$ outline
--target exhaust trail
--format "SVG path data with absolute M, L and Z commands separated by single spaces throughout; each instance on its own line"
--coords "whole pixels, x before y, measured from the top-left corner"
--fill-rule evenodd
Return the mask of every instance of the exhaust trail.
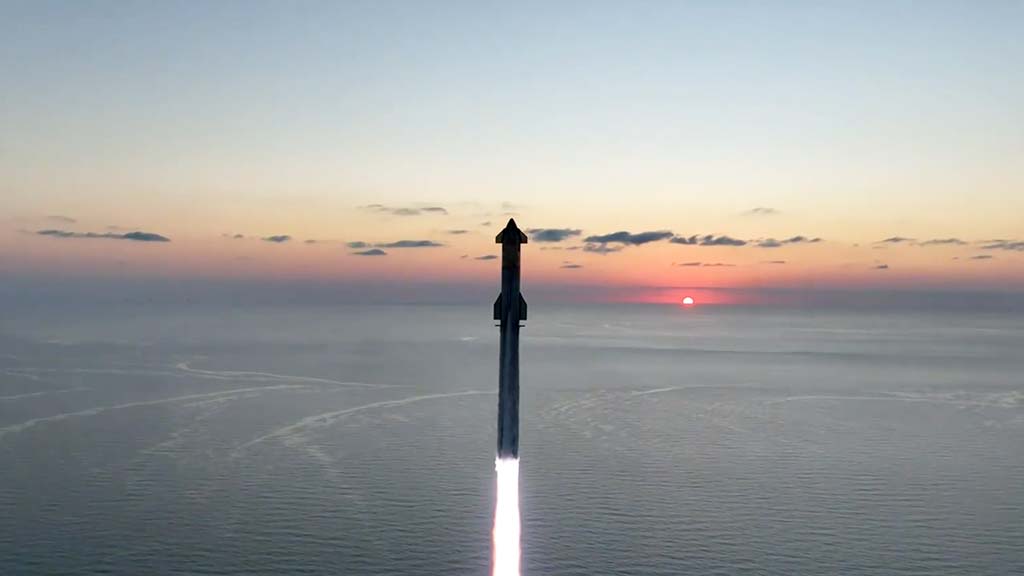
M 520 522 L 518 473 L 519 475 L 519 460 L 514 458 L 503 459 L 497 458 L 495 464 L 497 483 L 494 525 L 492 536 L 493 548 L 493 576 L 520 576 Z

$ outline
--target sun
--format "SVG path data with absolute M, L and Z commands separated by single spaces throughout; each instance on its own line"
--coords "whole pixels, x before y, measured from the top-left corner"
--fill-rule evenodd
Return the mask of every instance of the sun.
M 693 298 L 689 296 L 685 296 L 682 301 L 682 304 L 686 306 L 690 306 L 694 305 L 695 302 Z

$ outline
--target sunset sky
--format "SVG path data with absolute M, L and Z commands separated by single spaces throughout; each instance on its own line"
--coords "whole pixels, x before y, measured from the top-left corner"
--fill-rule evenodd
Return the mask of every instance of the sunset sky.
M 15 280 L 165 279 L 261 282 L 313 281 L 341 286 L 496 284 L 495 235 L 511 215 L 531 237 L 524 254 L 526 287 L 604 287 L 598 298 L 643 300 L 664 287 L 989 290 L 1024 292 L 1024 2 L 631 2 L 376 2 L 208 3 L 4 2 L 0 14 L 0 276 Z

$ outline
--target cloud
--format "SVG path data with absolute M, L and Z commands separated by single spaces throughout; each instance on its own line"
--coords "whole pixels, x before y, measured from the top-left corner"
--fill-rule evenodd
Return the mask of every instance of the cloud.
M 385 251 L 378 248 L 370 248 L 370 249 L 354 252 L 351 254 L 358 256 L 386 256 L 387 254 Z
M 787 261 L 783 260 L 770 260 L 772 261 L 768 261 L 762 262 L 766 264 L 779 265 L 783 265 L 787 263 Z
M 971 256 L 970 259 L 973 260 L 988 260 L 993 258 L 993 255 L 984 254 L 983 255 L 979 255 Z
M 569 262 L 563 262 L 563 263 L 560 267 L 560 268 L 565 269 L 579 269 L 583 268 L 583 265 L 575 263 Z
M 688 237 L 678 236 L 671 238 L 670 242 L 683 245 L 716 246 L 743 246 L 747 244 L 747 241 L 733 238 L 726 235 L 717 236 L 708 234 L 710 235 L 693 235 Z
M 243 234 L 237 233 L 232 236 L 233 239 L 244 239 L 245 237 Z
M 616 247 L 598 243 L 587 243 L 581 249 L 586 252 L 595 253 L 604 255 L 620 251 L 624 248 L 621 246 Z
M 493 260 L 497 259 L 497 256 L 492 254 L 488 254 L 490 255 L 486 255 L 475 257 L 474 260 L 485 261 Z
M 351 241 L 346 243 L 346 246 L 351 249 L 359 250 L 373 247 L 378 248 L 413 248 L 436 247 L 444 246 L 444 244 L 439 243 L 428 240 L 398 240 L 400 241 L 377 243 L 370 243 L 362 241 Z
M 429 240 L 401 240 L 387 243 L 378 243 L 373 246 L 381 248 L 415 248 L 436 247 L 440 247 L 445 245 Z
M 398 216 L 413 216 L 427 214 L 434 214 L 447 215 L 448 211 L 444 208 L 440 206 L 410 207 L 411 206 L 388 206 L 380 204 L 369 204 L 371 205 L 362 206 L 361 209 L 373 212 L 388 214 Z
M 880 241 L 875 244 L 893 244 L 910 243 L 914 243 L 916 239 L 905 237 L 897 236 L 893 236 Z
M 779 211 L 773 208 L 767 207 L 755 207 L 745 212 L 745 214 L 752 215 L 774 215 L 779 214 Z
M 93 239 L 97 238 L 135 241 L 144 242 L 169 242 L 170 239 L 161 235 L 149 232 L 135 231 L 122 234 L 113 233 L 76 232 L 54 229 L 38 230 L 35 234 L 61 238 L 86 238 Z
M 490 227 L 492 223 L 489 221 L 483 221 L 485 222 L 481 222 L 480 225 L 482 227 Z
M 589 244 L 601 244 L 616 243 L 626 245 L 639 245 L 671 238 L 673 233 L 666 230 L 635 233 L 631 233 L 627 231 L 619 231 L 607 234 L 589 236 L 583 240 Z
M 463 229 L 450 229 L 452 230 L 447 230 L 446 233 L 452 235 L 463 235 L 468 233 L 470 231 Z
M 890 267 L 886 264 L 879 264 L 875 266 L 874 265 L 874 269 L 879 270 L 888 270 L 889 268 Z
M 273 235 L 266 237 L 262 238 L 263 241 L 275 243 L 283 243 L 287 242 L 291 240 L 291 236 L 287 235 Z
M 123 234 L 122 235 L 113 235 L 119 239 L 148 242 L 170 242 L 169 238 L 153 233 L 138 231 L 134 231 Z
M 922 246 L 947 245 L 966 245 L 968 242 L 955 238 L 943 238 L 941 239 L 932 239 L 925 241 L 920 244 Z
M 45 218 L 50 221 L 57 222 L 67 224 L 73 224 L 78 223 L 76 219 L 71 217 L 60 215 L 49 215 Z
M 818 243 L 822 241 L 822 239 L 818 237 L 812 238 L 800 235 L 798 235 L 780 241 L 773 238 L 769 238 L 759 241 L 756 245 L 762 248 L 777 248 L 789 244 L 807 244 Z
M 1003 250 L 1024 252 L 1024 241 L 997 239 L 999 240 L 991 240 L 984 243 L 981 249 L 992 250 Z
M 538 242 L 560 242 L 572 237 L 578 236 L 582 233 L 580 229 L 571 229 L 567 228 L 559 229 L 534 228 L 527 231 L 531 240 Z
M 318 240 L 314 239 L 308 239 L 303 242 L 306 244 L 314 244 L 318 242 Z
M 797 235 L 789 238 L 783 241 L 783 242 L 787 244 L 806 243 L 818 243 L 823 241 L 820 237 L 806 237 L 801 235 Z
M 707 263 L 697 261 L 693 262 L 686 262 L 675 264 L 675 266 L 684 267 L 735 267 L 735 264 L 723 263 L 719 262 Z

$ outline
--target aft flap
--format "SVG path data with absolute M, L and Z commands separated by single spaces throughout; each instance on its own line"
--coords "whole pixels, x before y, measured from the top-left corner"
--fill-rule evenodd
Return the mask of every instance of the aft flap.
M 502 296 L 500 292 L 493 306 L 493 320 L 501 320 Z
M 523 321 L 527 320 L 527 304 L 521 293 L 519 295 L 519 320 Z

